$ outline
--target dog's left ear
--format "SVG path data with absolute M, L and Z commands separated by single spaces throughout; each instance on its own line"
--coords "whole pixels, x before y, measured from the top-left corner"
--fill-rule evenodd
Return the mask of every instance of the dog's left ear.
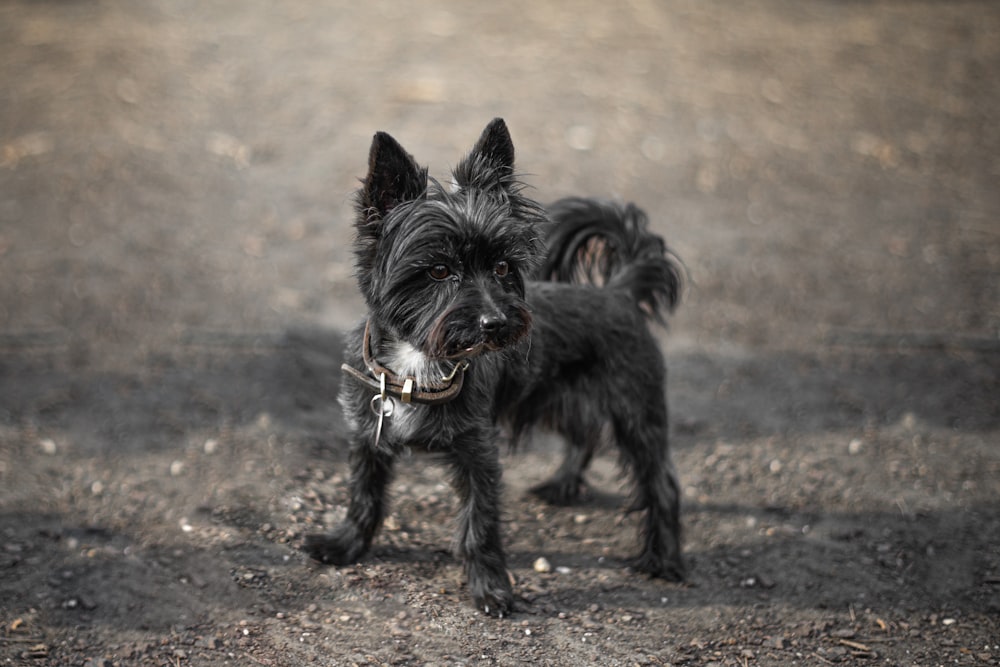
M 496 118 L 487 125 L 472 151 L 471 155 L 480 155 L 492 165 L 497 168 L 509 170 L 513 170 L 514 160 L 514 147 L 505 121 L 501 118 Z
M 497 187 L 506 187 L 513 181 L 514 167 L 514 147 L 507 126 L 502 118 L 495 118 L 487 126 L 468 156 L 460 162 L 454 171 L 455 182 L 460 187 L 474 186 L 486 189 Z

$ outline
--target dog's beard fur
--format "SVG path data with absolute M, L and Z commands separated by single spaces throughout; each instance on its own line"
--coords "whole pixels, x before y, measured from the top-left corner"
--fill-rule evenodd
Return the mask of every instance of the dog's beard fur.
M 631 509 L 644 511 L 643 550 L 631 565 L 655 576 L 679 580 L 683 570 L 679 546 L 678 487 L 668 456 L 664 363 L 646 323 L 675 304 L 680 275 L 660 239 L 648 232 L 644 215 L 638 209 L 580 198 L 555 203 L 550 216 L 526 195 L 513 170 L 514 150 L 505 124 L 498 118 L 488 126 L 471 152 L 454 170 L 454 190 L 443 189 L 389 134 L 377 133 L 372 143 L 368 174 L 358 194 L 355 251 L 358 282 L 368 308 L 373 352 L 396 373 L 415 376 L 418 382 L 444 374 L 462 360 L 472 361 L 461 394 L 443 406 L 398 406 L 399 412 L 379 427 L 370 409 L 371 390 L 347 378 L 340 396 L 352 433 L 351 499 L 347 519 L 329 535 L 309 536 L 305 548 L 322 561 L 342 564 L 353 562 L 368 549 L 384 515 L 387 489 L 396 453 L 408 447 L 435 452 L 450 468 L 461 505 L 454 549 L 465 561 L 470 591 L 477 608 L 501 617 L 513 610 L 513 596 L 499 530 L 500 475 L 496 421 L 505 420 L 515 440 L 536 424 L 546 424 L 567 437 L 567 458 L 551 480 L 535 488 L 535 493 L 553 503 L 573 503 L 583 490 L 583 472 L 604 434 L 618 445 L 622 464 L 635 478 L 636 497 Z M 349 337 L 345 361 L 362 369 L 360 327 Z

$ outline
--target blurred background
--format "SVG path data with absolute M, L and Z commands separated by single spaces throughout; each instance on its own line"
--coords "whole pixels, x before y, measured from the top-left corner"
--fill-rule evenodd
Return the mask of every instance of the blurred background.
M 365 169 L 368 144 L 375 130 L 389 131 L 438 177 L 446 174 L 492 117 L 505 116 L 515 140 L 519 168 L 543 202 L 571 193 L 616 197 L 641 204 L 690 269 L 692 286 L 674 324 L 675 342 L 696 345 L 811 346 L 840 331 L 996 339 L 1000 323 L 1000 187 L 998 92 L 991 79 L 1000 65 L 1000 15 L 986 3 L 755 2 L 723 7 L 698 3 L 313 3 L 105 3 L 94 1 L 3 4 L 0 8 L 0 330 L 9 344 L 71 343 L 93 363 L 130 363 L 194 330 L 273 333 L 301 323 L 343 328 L 359 314 L 348 256 L 352 193 Z

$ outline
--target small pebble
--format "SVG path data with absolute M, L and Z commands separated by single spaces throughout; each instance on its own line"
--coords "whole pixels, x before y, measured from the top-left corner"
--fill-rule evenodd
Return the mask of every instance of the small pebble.
M 533 568 L 536 572 L 541 573 L 548 573 L 552 571 L 552 567 L 550 562 L 544 557 L 539 557 L 534 561 Z

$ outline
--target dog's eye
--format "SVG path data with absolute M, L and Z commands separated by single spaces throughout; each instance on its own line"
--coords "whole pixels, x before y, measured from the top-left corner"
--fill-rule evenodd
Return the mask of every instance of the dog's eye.
M 508 275 L 510 269 L 509 262 L 501 260 L 496 263 L 494 268 L 494 272 L 496 276 L 502 278 Z
M 438 264 L 429 269 L 428 273 L 432 279 L 439 281 L 447 279 L 452 274 L 446 265 Z

